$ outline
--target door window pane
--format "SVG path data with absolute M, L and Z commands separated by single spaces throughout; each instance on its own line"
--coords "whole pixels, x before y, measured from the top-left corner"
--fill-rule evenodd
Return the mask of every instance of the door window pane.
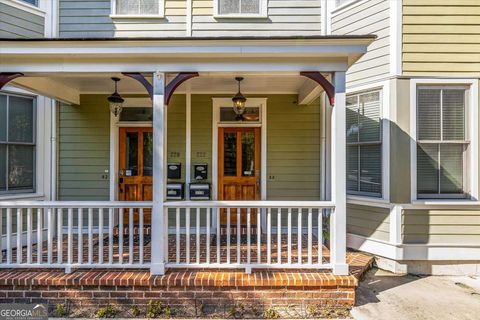
M 34 119 L 32 106 L 33 102 L 32 99 L 14 96 L 10 96 L 9 99 L 8 122 L 8 138 L 9 142 L 33 142 L 33 119 Z
M 244 132 L 242 135 L 242 176 L 255 176 L 255 137 L 254 132 Z
M 7 124 L 7 96 L 3 95 L 0 95 L 0 141 L 6 142 Z
M 138 174 L 138 132 L 127 132 L 126 137 L 126 161 L 125 176 L 137 176 Z
M 237 152 L 236 133 L 226 132 L 228 133 L 224 133 L 224 176 L 236 176 L 237 174 L 236 166 Z
M 144 132 L 143 135 L 143 176 L 152 176 L 153 170 L 152 172 L 153 156 L 153 133 L 151 132 Z
M 16 145 L 10 145 L 8 148 L 8 186 L 9 190 L 33 189 L 34 158 L 34 146 Z

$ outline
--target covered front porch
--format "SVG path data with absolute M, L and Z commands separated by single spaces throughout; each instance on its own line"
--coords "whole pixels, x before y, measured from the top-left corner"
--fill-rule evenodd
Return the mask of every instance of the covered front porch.
M 112 92 L 111 76 L 121 78 L 119 91 L 134 110 L 151 110 L 151 119 L 125 119 L 113 114 L 109 116 L 109 167 L 102 174 L 108 183 L 108 201 L 55 197 L 41 201 L 0 201 L 3 228 L 1 268 L 61 268 L 68 272 L 85 268 L 145 268 L 155 275 L 163 275 L 170 269 L 242 269 L 249 273 L 258 269 L 312 269 L 342 275 L 349 274 L 346 254 L 345 127 L 345 72 L 365 51 L 373 37 L 322 37 L 302 39 L 178 39 L 166 40 L 152 39 L 142 42 L 121 39 L 113 40 L 0 41 L 2 85 L 10 84 L 60 101 L 59 109 L 80 104 L 90 96 Z M 266 133 L 271 121 L 266 112 L 270 95 L 279 95 L 281 99 L 297 98 L 291 108 L 313 104 L 320 109 L 317 146 L 313 150 L 319 154 L 318 166 L 310 175 L 318 175 L 318 195 L 301 196 L 301 181 L 293 179 L 280 181 L 282 192 L 270 195 L 268 184 L 279 176 L 272 169 L 277 162 L 288 168 L 285 177 L 317 165 L 302 160 L 301 151 L 286 164 L 279 149 L 275 157 L 268 158 L 271 139 Z M 172 147 L 169 141 L 168 111 L 176 96 L 185 97 L 185 142 Z M 246 78 L 242 89 L 253 115 L 252 120 L 229 118 L 227 104 L 238 89 L 232 80 L 236 75 Z M 211 104 L 206 117 L 207 127 L 192 133 L 192 100 L 197 95 L 208 95 Z M 184 194 L 177 200 L 169 199 L 170 183 L 184 183 Z M 205 153 L 192 141 L 195 135 L 206 133 L 210 142 Z M 207 182 L 209 195 L 197 198 L 190 186 Z M 184 170 L 177 179 L 168 175 L 168 164 L 181 164 Z M 195 164 L 209 167 L 205 177 L 197 180 Z M 134 144 L 144 151 L 130 158 Z M 285 133 L 303 129 L 299 127 L 285 126 Z M 151 134 L 150 145 L 138 139 L 147 135 Z M 59 195 L 66 186 L 59 183 L 56 189 Z M 142 132 L 136 136 L 128 136 L 128 132 Z M 288 115 L 284 115 L 283 123 L 288 123 Z M 289 140 L 284 134 L 279 139 Z

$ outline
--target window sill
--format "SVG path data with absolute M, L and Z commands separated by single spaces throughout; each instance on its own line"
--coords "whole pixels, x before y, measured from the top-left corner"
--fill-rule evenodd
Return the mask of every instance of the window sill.
M 10 6 L 39 16 L 44 17 L 45 17 L 46 13 L 46 12 L 38 7 L 28 3 L 18 0 L 0 0 L 0 3 L 2 3 Z
M 215 14 L 212 16 L 216 19 L 267 19 L 269 15 L 265 14 L 230 14 L 226 15 L 222 14 Z
M 4 194 L 0 195 L 0 201 L 19 200 L 45 200 L 45 196 L 44 194 L 36 193 L 24 193 L 22 194 Z
M 130 14 L 126 15 L 115 14 L 111 14 L 110 17 L 110 18 L 115 20 L 116 19 L 164 19 L 165 17 L 165 16 L 160 14 L 146 15 L 134 15 Z
M 389 208 L 391 207 L 389 200 L 381 198 L 370 197 L 366 196 L 351 195 L 347 195 L 347 204 L 352 204 L 370 206 Z

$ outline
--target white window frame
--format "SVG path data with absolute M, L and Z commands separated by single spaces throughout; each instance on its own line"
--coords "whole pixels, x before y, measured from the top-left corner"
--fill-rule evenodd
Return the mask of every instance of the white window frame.
M 111 11 L 110 18 L 114 19 L 125 18 L 140 18 L 144 19 L 155 18 L 163 18 L 165 15 L 165 0 L 158 0 L 159 4 L 159 12 L 155 14 L 118 14 L 116 8 L 116 6 L 117 0 L 111 0 Z
M 259 0 L 259 13 L 251 14 L 253 13 L 246 13 L 224 14 L 220 14 L 219 1 L 220 0 L 213 0 L 214 6 L 214 15 L 213 13 L 214 18 L 247 18 L 267 18 L 268 16 L 268 0 Z
M 460 87 L 465 88 L 467 97 L 466 102 L 466 114 L 465 129 L 466 135 L 465 140 L 469 140 L 469 150 L 465 156 L 466 163 L 464 172 L 465 176 L 465 188 L 464 192 L 471 196 L 466 200 L 478 200 L 478 98 L 478 79 L 410 79 L 410 139 L 411 143 L 410 148 L 411 186 L 411 202 L 418 202 L 445 201 L 445 196 L 440 195 L 437 197 L 433 197 L 427 199 L 419 198 L 417 192 L 417 90 L 420 87 Z M 465 197 L 457 199 L 459 201 L 466 201 Z M 447 198 L 452 201 L 451 197 Z
M 363 92 L 376 91 L 380 91 L 381 96 L 380 101 L 381 131 L 382 143 L 381 153 L 382 159 L 382 193 L 381 197 L 364 194 L 347 194 L 347 200 L 358 201 L 365 201 L 379 203 L 388 203 L 390 200 L 390 128 L 390 122 L 393 121 L 390 116 L 390 81 L 383 81 L 385 82 L 371 84 L 347 89 L 346 95 L 355 94 L 359 94 Z

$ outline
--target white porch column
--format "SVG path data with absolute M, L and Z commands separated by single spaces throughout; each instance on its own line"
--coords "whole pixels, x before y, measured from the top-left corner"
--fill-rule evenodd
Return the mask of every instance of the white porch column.
M 164 102 L 165 84 L 165 74 L 161 72 L 155 72 L 153 76 L 153 162 L 152 166 L 153 174 L 153 206 L 151 222 L 151 266 L 150 270 L 152 274 L 161 275 L 165 274 L 166 250 L 166 243 L 168 235 L 164 232 L 166 224 L 163 204 L 165 199 L 166 155 L 166 113 L 166 106 Z
M 348 266 L 346 263 L 346 119 L 345 72 L 335 72 L 333 76 L 333 83 L 335 87 L 335 104 L 332 111 L 331 131 L 332 137 L 331 167 L 332 171 L 331 178 L 332 200 L 335 204 L 335 210 L 331 217 L 330 223 L 331 237 L 331 262 L 333 266 L 333 272 L 338 275 L 348 275 Z

